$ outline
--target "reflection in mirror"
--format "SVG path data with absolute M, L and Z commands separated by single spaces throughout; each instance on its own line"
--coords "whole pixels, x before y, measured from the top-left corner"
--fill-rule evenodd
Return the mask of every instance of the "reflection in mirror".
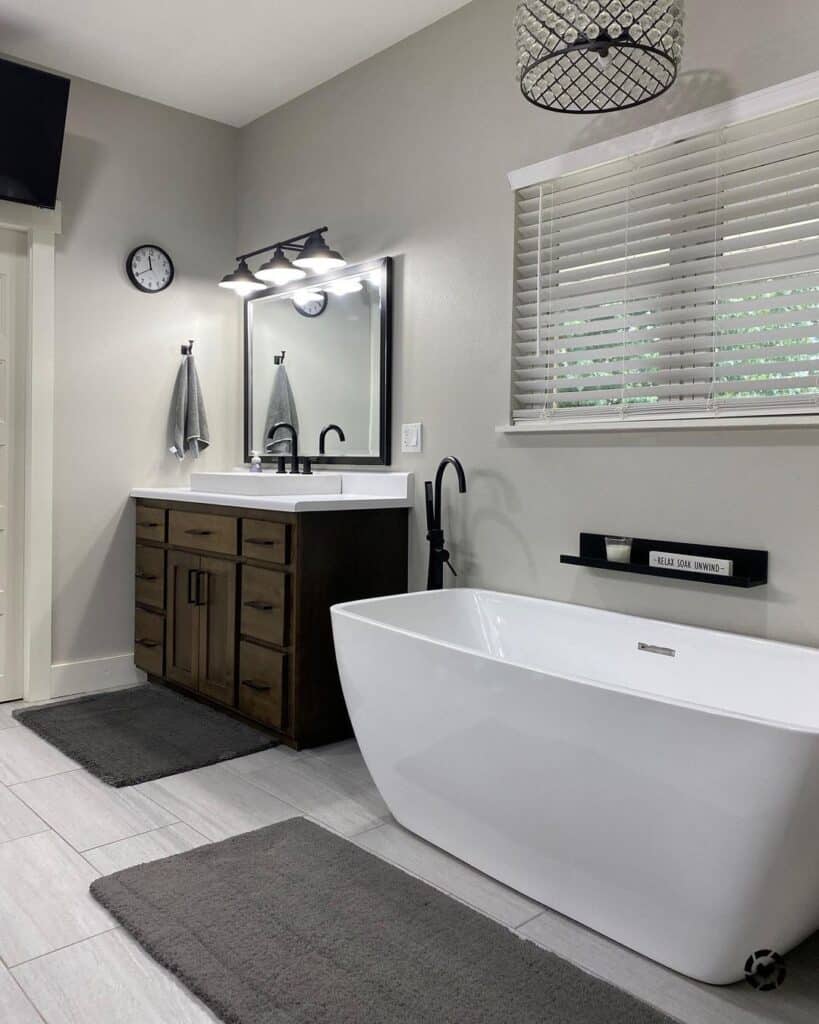
M 267 462 L 291 453 L 292 441 L 287 430 L 272 431 L 276 423 L 287 422 L 297 429 L 299 454 L 320 462 L 389 464 L 389 430 L 390 320 L 389 295 L 391 260 L 381 260 L 355 266 L 292 286 L 266 291 L 246 301 L 246 461 L 257 451 Z M 332 423 L 341 429 L 327 431 L 324 438 L 325 453 L 320 453 L 321 432 Z

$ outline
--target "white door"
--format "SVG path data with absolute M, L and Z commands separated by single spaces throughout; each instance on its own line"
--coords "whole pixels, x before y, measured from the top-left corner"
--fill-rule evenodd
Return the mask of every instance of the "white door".
M 24 337 L 26 239 L 22 232 L 0 230 L 0 702 L 23 697 L 21 664 L 22 614 L 23 483 L 22 477 L 24 406 L 25 355 L 20 339 Z

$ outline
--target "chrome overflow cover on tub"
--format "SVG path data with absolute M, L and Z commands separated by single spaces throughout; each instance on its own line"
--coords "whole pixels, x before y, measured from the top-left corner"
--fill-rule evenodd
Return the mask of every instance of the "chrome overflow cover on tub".
M 638 651 L 675 658 L 676 654 L 675 649 L 638 642 Z

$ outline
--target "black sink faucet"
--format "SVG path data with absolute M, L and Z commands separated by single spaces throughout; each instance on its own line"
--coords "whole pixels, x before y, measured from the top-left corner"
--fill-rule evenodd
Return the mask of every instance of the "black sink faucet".
M 319 452 L 320 456 L 325 456 L 325 451 L 326 437 L 329 432 L 333 432 L 337 433 L 339 441 L 343 443 L 347 441 L 344 432 L 341 427 L 335 424 L 329 424 L 320 432 L 319 447 Z
M 295 427 L 291 424 L 287 422 L 279 422 L 272 426 L 268 432 L 266 443 L 266 449 L 270 449 L 278 431 L 282 430 L 289 431 L 291 438 L 291 474 L 299 474 L 298 433 Z M 280 457 L 279 464 L 279 472 L 283 472 L 284 459 Z
M 427 539 L 430 545 L 427 590 L 443 590 L 443 568 L 446 563 L 454 575 L 458 575 L 450 562 L 450 553 L 445 547 L 445 540 L 442 524 L 442 480 L 448 465 L 452 465 L 457 473 L 459 492 L 463 494 L 467 491 L 466 476 L 461 462 L 455 456 L 448 456 L 442 460 L 437 469 L 433 492 L 433 484 L 430 480 L 425 483 L 427 528 Z

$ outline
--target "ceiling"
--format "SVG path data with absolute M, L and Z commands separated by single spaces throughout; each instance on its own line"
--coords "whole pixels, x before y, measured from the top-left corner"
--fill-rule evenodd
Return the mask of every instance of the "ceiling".
M 4 0 L 0 12 L 0 52 L 74 76 L 81 77 L 238 127 L 303 93 L 465 5 L 466 0 L 262 0 L 72 0 Z

